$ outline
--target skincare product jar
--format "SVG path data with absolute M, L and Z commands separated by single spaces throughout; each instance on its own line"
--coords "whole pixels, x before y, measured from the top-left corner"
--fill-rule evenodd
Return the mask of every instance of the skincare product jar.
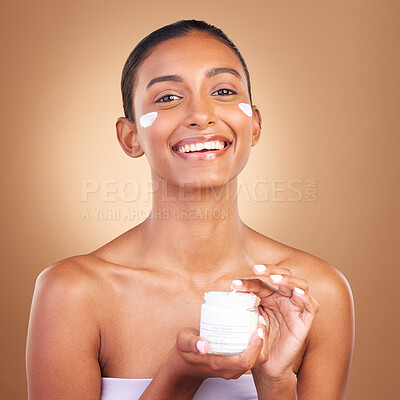
M 243 353 L 250 341 L 252 335 L 257 328 L 258 310 L 256 304 L 258 297 L 251 293 L 213 291 L 205 293 L 204 298 L 206 302 L 202 304 L 201 311 L 200 336 L 208 340 L 210 346 L 209 353 L 215 354 L 232 355 L 237 355 Z

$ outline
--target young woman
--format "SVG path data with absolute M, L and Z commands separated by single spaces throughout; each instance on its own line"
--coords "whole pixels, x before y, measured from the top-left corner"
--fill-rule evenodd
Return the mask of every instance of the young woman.
M 252 104 L 249 74 L 240 52 L 221 30 L 202 21 L 185 20 L 160 28 L 142 40 L 131 53 L 123 69 L 122 86 L 125 116 L 116 122 L 118 139 L 125 153 L 134 158 L 145 155 L 150 163 L 154 188 L 152 212 L 145 221 L 93 252 L 65 259 L 45 269 L 37 278 L 30 319 L 27 346 L 27 374 L 29 400 L 78 399 L 86 400 L 163 399 L 344 399 L 352 352 L 354 331 L 352 294 L 345 278 L 334 268 L 319 258 L 277 242 L 251 229 L 240 220 L 235 193 L 238 174 L 246 164 L 251 148 L 259 141 L 262 120 L 259 109 Z M 236 356 L 209 354 L 209 343 L 199 336 L 200 309 L 206 291 L 230 291 L 231 287 L 243 292 L 252 292 L 260 298 L 258 327 L 244 353 Z

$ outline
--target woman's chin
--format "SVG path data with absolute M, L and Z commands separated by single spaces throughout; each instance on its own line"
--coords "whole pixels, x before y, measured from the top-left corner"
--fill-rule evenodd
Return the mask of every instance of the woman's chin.
M 190 197 L 190 193 L 194 193 L 194 191 L 201 191 L 213 193 L 220 193 L 221 191 L 225 191 L 231 187 L 229 183 L 235 180 L 236 176 L 223 176 L 223 174 L 215 174 L 215 176 L 205 174 L 205 176 L 201 176 L 182 178 L 178 180 L 171 180 L 163 181 L 167 184 L 169 193 L 173 191 L 172 187 L 175 186 L 178 192 L 184 194 L 186 198 Z M 236 187 L 235 184 L 232 191 L 236 193 Z M 194 201 L 197 198 L 192 196 Z

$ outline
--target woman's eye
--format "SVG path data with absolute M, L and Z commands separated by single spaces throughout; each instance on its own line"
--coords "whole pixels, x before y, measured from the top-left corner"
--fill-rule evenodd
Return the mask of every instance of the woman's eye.
M 236 94 L 238 93 L 230 89 L 220 89 L 215 92 L 212 94 L 217 93 L 220 95 L 229 95 Z
M 171 95 L 166 95 L 162 97 L 155 101 L 156 103 L 161 102 L 170 102 L 170 101 L 179 99 L 179 96 L 170 94 Z

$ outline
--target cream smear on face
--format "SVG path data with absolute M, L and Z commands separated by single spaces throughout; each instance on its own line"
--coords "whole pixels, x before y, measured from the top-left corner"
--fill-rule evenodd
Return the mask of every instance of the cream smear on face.
M 250 104 L 244 103 L 239 103 L 238 105 L 240 109 L 241 109 L 243 113 L 249 117 L 253 116 L 252 115 L 252 108 Z
M 157 112 L 150 112 L 140 117 L 140 123 L 143 128 L 146 128 L 151 126 L 154 122 L 158 114 Z

